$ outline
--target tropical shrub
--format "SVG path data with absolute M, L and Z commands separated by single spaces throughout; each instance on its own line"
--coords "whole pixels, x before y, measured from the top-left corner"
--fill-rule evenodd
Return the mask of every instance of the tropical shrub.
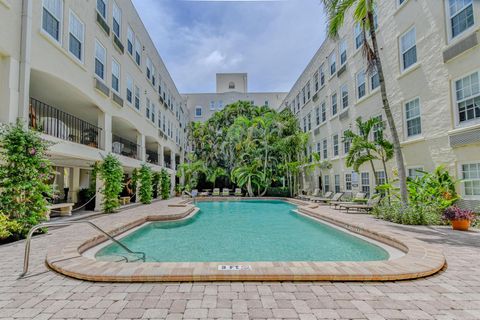
M 15 220 L 11 220 L 5 215 L 1 213 L 0 214 L 0 240 L 6 239 L 14 235 L 19 233 L 22 229 L 21 225 L 16 221 Z
M 50 161 L 45 156 L 49 145 L 41 138 L 37 132 L 24 128 L 21 122 L 0 127 L 0 188 L 1 192 L 0 203 L 0 211 L 6 215 L 5 221 L 9 221 L 7 228 L 12 235 L 21 237 L 26 235 L 31 227 L 46 220 L 47 204 L 46 198 L 52 196 L 52 188 L 49 182 L 53 179 L 54 175 Z
M 104 184 L 101 191 L 103 195 L 103 199 L 102 208 L 105 213 L 111 213 L 115 211 L 120 205 L 119 199 L 119 195 L 122 191 L 123 185 L 122 183 L 123 179 L 123 168 L 118 158 L 111 154 L 108 154 L 98 168 L 98 172 Z
M 142 203 L 147 204 L 151 203 L 153 191 L 152 180 L 152 171 L 150 167 L 145 164 L 144 163 L 139 171 L 139 177 L 140 185 L 139 192 L 140 200 Z
M 170 197 L 171 183 L 170 176 L 166 170 L 164 169 L 162 169 L 160 175 L 161 173 L 161 191 L 162 199 L 169 199 Z
M 159 193 L 161 186 L 161 173 L 159 172 L 154 172 L 152 178 L 153 192 L 153 196 L 154 198 L 158 198 L 160 191 Z
M 273 197 L 289 197 L 289 192 L 288 188 L 284 187 L 269 187 L 267 190 L 266 196 Z
M 437 225 L 442 224 L 441 211 L 439 207 L 433 204 L 422 206 L 413 206 L 409 205 L 405 207 L 399 200 L 390 202 L 386 201 L 381 201 L 379 205 L 372 210 L 372 214 L 378 218 L 396 223 L 408 225 Z
M 472 211 L 467 209 L 463 209 L 456 206 L 452 206 L 446 209 L 445 208 L 442 218 L 447 221 L 460 220 L 468 220 L 472 222 L 476 221 L 476 216 L 475 212 Z

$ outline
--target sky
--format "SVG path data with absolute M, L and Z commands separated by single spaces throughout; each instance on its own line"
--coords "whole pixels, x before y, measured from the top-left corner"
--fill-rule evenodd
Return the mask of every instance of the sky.
M 206 1 L 202 0 L 132 0 L 171 75 L 180 93 L 202 93 L 215 91 L 215 73 L 248 72 L 250 92 L 289 91 L 325 38 L 326 19 L 319 0 L 243 0 L 239 1 L 229 0 Z

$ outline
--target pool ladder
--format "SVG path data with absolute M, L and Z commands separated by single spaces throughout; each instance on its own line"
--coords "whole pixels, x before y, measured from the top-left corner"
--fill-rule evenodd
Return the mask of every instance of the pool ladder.
M 110 240 L 118 245 L 126 251 L 131 254 L 136 255 L 140 255 L 142 258 L 134 260 L 136 261 L 141 260 L 145 262 L 145 252 L 136 252 L 129 249 L 129 248 L 102 229 L 91 221 L 66 221 L 64 222 L 47 222 L 39 224 L 31 228 L 27 236 L 26 240 L 24 257 L 24 261 L 23 272 L 20 276 L 20 278 L 25 276 L 28 272 L 29 262 L 30 249 L 31 239 L 35 231 L 41 228 L 52 227 L 69 226 L 73 224 L 87 224 L 104 235 Z M 122 256 L 127 262 L 129 262 L 128 257 Z

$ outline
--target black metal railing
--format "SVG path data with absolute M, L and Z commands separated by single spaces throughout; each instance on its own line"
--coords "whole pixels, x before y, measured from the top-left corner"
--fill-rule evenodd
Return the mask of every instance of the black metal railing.
M 159 165 L 159 160 L 158 162 L 159 156 L 158 158 L 158 153 L 154 151 L 151 151 L 147 150 L 146 152 L 147 158 L 147 162 L 150 163 L 154 164 Z
M 121 155 L 136 159 L 138 158 L 138 151 L 139 147 L 137 144 L 130 141 L 121 137 L 114 135 L 112 135 L 112 152 Z
M 30 128 L 61 139 L 97 148 L 99 148 L 99 142 L 102 129 L 85 121 L 33 98 L 30 98 L 29 117 L 29 124 Z

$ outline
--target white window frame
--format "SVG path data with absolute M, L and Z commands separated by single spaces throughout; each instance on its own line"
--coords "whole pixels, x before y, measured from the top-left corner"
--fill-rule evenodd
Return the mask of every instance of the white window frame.
M 404 103 L 403 112 L 404 110 L 404 118 L 405 134 L 405 138 L 407 139 L 411 139 L 422 136 L 423 132 L 421 105 L 421 101 L 419 96 L 409 100 Z M 408 135 L 408 121 L 416 119 L 416 118 L 420 118 L 420 133 L 412 135 Z M 413 103 L 418 100 L 418 103 L 419 115 L 413 118 L 408 119 L 407 116 L 407 105 L 411 103 Z
M 354 37 L 355 49 L 356 51 L 360 50 L 363 44 L 364 39 L 365 35 L 363 32 L 361 25 L 358 21 L 354 26 Z M 357 44 L 357 41 L 358 37 L 362 37 L 360 45 Z
M 374 89 L 373 86 L 373 80 L 375 76 L 375 75 L 379 77 L 378 71 L 375 68 L 375 72 L 373 72 L 370 76 L 369 74 L 369 78 L 370 84 L 369 89 L 371 93 L 376 91 L 379 90 L 380 86 L 380 79 L 378 80 L 378 84 Z M 407 1 L 409 0 L 404 0 Z
M 108 15 L 108 0 L 96 0 L 95 5 L 96 12 L 98 12 L 100 16 L 104 18 L 105 20 L 106 21 L 107 21 Z M 105 16 L 100 12 L 98 10 L 98 1 L 102 1 L 104 3 L 105 7 Z
M 76 15 L 74 11 L 70 9 L 69 12 L 69 23 L 68 44 L 68 51 L 71 55 L 72 57 L 78 61 L 83 64 L 85 59 L 84 60 L 85 52 L 85 40 L 84 42 L 85 36 L 85 25 L 81 19 Z M 81 55 L 80 59 L 73 53 L 71 52 L 70 47 L 70 36 L 72 36 L 81 43 L 81 50 L 80 55 Z M 72 24 L 71 24 L 73 19 L 76 19 L 79 24 L 81 25 L 82 29 L 82 39 L 78 39 L 78 38 L 72 31 Z
M 330 77 L 332 77 L 336 74 L 337 70 L 337 63 L 336 50 L 334 50 L 329 56 L 328 60 L 329 64 L 329 69 Z M 332 71 L 332 66 L 334 70 Z
M 360 173 L 360 189 L 363 193 L 364 192 L 363 189 L 364 186 L 368 186 L 369 193 L 371 196 L 372 192 L 372 189 L 370 176 L 369 172 L 365 171 Z M 365 173 L 368 177 L 368 184 L 364 184 L 364 181 L 363 176 Z
M 323 160 L 327 160 L 328 158 L 328 138 L 327 140 L 326 138 L 322 140 L 322 158 Z
M 352 173 L 345 173 L 344 176 L 345 187 L 345 191 L 352 191 Z M 349 176 L 349 179 L 346 177 Z
M 349 106 L 349 95 L 348 84 L 346 83 L 340 87 L 341 98 L 342 106 L 342 110 L 344 110 L 348 108 Z M 347 101 L 346 104 L 345 106 L 345 97 Z M 346 95 L 343 94 L 346 93 Z
M 406 169 L 406 173 L 408 178 L 412 178 L 415 176 L 410 175 L 410 170 L 419 170 L 424 171 L 424 167 L 420 165 L 418 166 L 408 166 Z
M 45 6 L 45 1 L 49 1 L 47 0 L 42 0 L 41 24 L 40 31 L 44 34 L 54 41 L 61 45 L 62 45 L 63 41 L 63 19 L 64 5 L 64 1 L 62 0 L 58 0 L 60 4 L 60 16 L 58 17 Z M 43 11 L 44 9 L 48 11 L 54 18 L 58 19 L 59 26 L 58 35 L 59 39 L 56 39 L 49 33 L 43 28 Z
M 135 63 L 139 66 L 141 66 L 142 56 L 142 45 L 140 41 L 137 36 L 135 36 L 134 53 L 135 53 L 134 57 Z M 137 61 L 137 53 L 139 56 L 139 61 Z
M 131 105 L 132 104 L 134 103 L 134 81 L 131 75 L 129 74 L 127 74 L 126 79 L 126 90 L 125 95 L 126 93 L 126 102 Z M 128 91 L 130 91 L 131 99 L 131 101 L 128 100 Z
M 327 105 L 325 101 L 324 100 L 321 104 L 320 108 L 321 114 L 321 122 L 319 123 L 326 123 L 328 119 L 328 116 Z M 325 114 L 325 118 L 324 116 Z
M 339 144 L 339 136 L 338 134 L 334 134 L 332 137 L 332 157 L 334 158 L 339 157 L 340 153 Z
M 121 88 L 121 66 L 119 62 L 116 59 L 112 58 L 111 61 L 112 61 L 111 65 L 112 81 L 112 90 L 117 93 L 120 94 Z M 118 88 L 116 90 L 113 86 L 113 78 L 116 77 L 117 79 L 118 84 Z M 116 68 L 118 68 L 118 74 L 116 74 L 114 73 Z
M 195 118 L 201 118 L 203 115 L 203 107 L 201 106 L 196 106 L 195 108 L 195 112 L 194 114 Z M 200 110 L 200 114 L 198 115 L 197 111 Z
M 126 47 L 128 54 L 132 57 L 134 57 L 135 53 L 135 34 L 133 30 L 130 26 L 128 26 L 127 31 L 127 49 Z M 128 43 L 129 41 L 132 45 L 132 51 L 130 54 L 128 47 Z
M 323 180 L 324 193 L 325 192 L 329 192 L 330 190 L 330 175 L 326 174 L 328 175 L 324 175 Z M 328 189 L 326 188 L 328 185 Z
M 332 117 L 337 116 L 339 112 L 338 107 L 338 96 L 336 92 L 333 92 L 330 98 L 331 102 L 331 107 Z M 334 110 L 334 105 L 335 107 L 335 113 L 333 112 Z M 335 99 L 332 98 L 336 97 L 335 98 Z
M 480 165 L 480 158 L 479 160 L 465 161 L 460 162 L 458 165 L 458 177 L 463 180 L 460 184 L 460 187 L 462 198 L 466 200 L 480 200 L 480 195 L 466 195 L 465 190 L 465 182 L 463 178 L 463 165 L 468 165 L 475 164 Z M 476 179 L 467 179 L 470 180 L 478 180 Z
M 412 68 L 418 64 L 418 59 L 417 40 L 417 36 L 415 24 L 399 36 L 399 41 L 400 61 L 401 71 L 404 72 Z M 410 50 L 415 47 L 416 53 L 415 52 L 416 61 L 412 64 L 407 67 L 405 67 L 404 62 L 404 54 Z M 403 48 L 402 41 L 403 38 L 407 36 L 406 35 L 413 31 L 414 32 L 415 44 L 407 48 Z
M 106 49 L 101 42 L 97 39 L 95 39 L 95 44 L 94 48 L 95 52 L 94 53 L 94 73 L 97 78 L 101 81 L 105 83 L 106 81 L 107 68 L 106 67 L 107 53 Z M 98 59 L 103 65 L 103 78 L 99 76 L 96 72 L 96 65 L 95 61 Z M 101 47 L 103 50 L 104 54 L 103 61 L 100 60 L 98 56 L 97 58 L 97 45 Z
M 449 3 L 449 0 L 445 0 L 444 5 L 445 5 L 446 19 L 447 19 L 446 23 L 448 39 L 449 42 L 455 41 L 462 38 L 478 24 L 476 19 L 475 18 L 475 1 L 471 1 L 472 8 L 474 13 L 473 17 L 474 21 L 473 25 L 472 25 L 461 32 L 455 36 L 453 36 L 453 31 L 451 23 L 453 17 L 452 16 Z M 458 11 L 456 15 L 455 16 L 457 15 L 468 7 L 468 4 L 467 6 L 463 8 L 463 10 Z
M 348 59 L 348 55 L 347 54 L 348 48 L 346 39 L 344 39 L 340 41 L 339 46 L 340 68 L 341 67 L 345 65 Z M 345 61 L 342 62 L 342 56 L 344 52 L 345 54 Z
M 357 97 L 357 101 L 359 101 L 366 97 L 367 95 L 367 91 L 366 74 L 365 70 L 361 70 L 356 74 L 355 78 Z M 359 89 L 362 84 L 364 87 L 364 95 L 360 97 L 360 91 Z M 362 75 L 363 73 L 363 82 L 358 82 L 360 81 L 359 76 Z
M 466 101 L 470 99 L 475 99 L 478 95 L 468 97 L 467 99 L 464 98 L 460 100 L 457 99 L 457 95 L 456 84 L 459 81 L 471 76 L 476 73 L 477 73 L 479 80 L 479 84 L 480 82 L 480 69 L 468 73 L 461 76 L 457 78 L 453 79 L 452 88 L 452 95 L 454 108 L 454 115 L 455 119 L 456 127 L 466 127 L 480 123 L 480 118 L 475 118 L 470 120 L 466 120 L 462 122 L 460 122 L 459 102 L 460 103 Z
M 141 99 L 140 88 L 136 85 L 134 85 L 134 92 L 133 105 L 136 110 L 140 111 L 141 109 Z M 138 108 L 137 105 L 137 99 L 138 101 Z
M 121 8 L 117 5 L 115 1 L 113 1 L 112 14 L 112 33 L 117 36 L 117 38 L 121 40 L 122 28 L 122 12 Z M 119 34 L 116 34 L 114 30 L 114 21 L 116 21 L 118 23 L 119 27 Z
M 340 174 L 334 174 L 334 187 L 335 193 L 342 191 L 341 190 L 341 183 Z

